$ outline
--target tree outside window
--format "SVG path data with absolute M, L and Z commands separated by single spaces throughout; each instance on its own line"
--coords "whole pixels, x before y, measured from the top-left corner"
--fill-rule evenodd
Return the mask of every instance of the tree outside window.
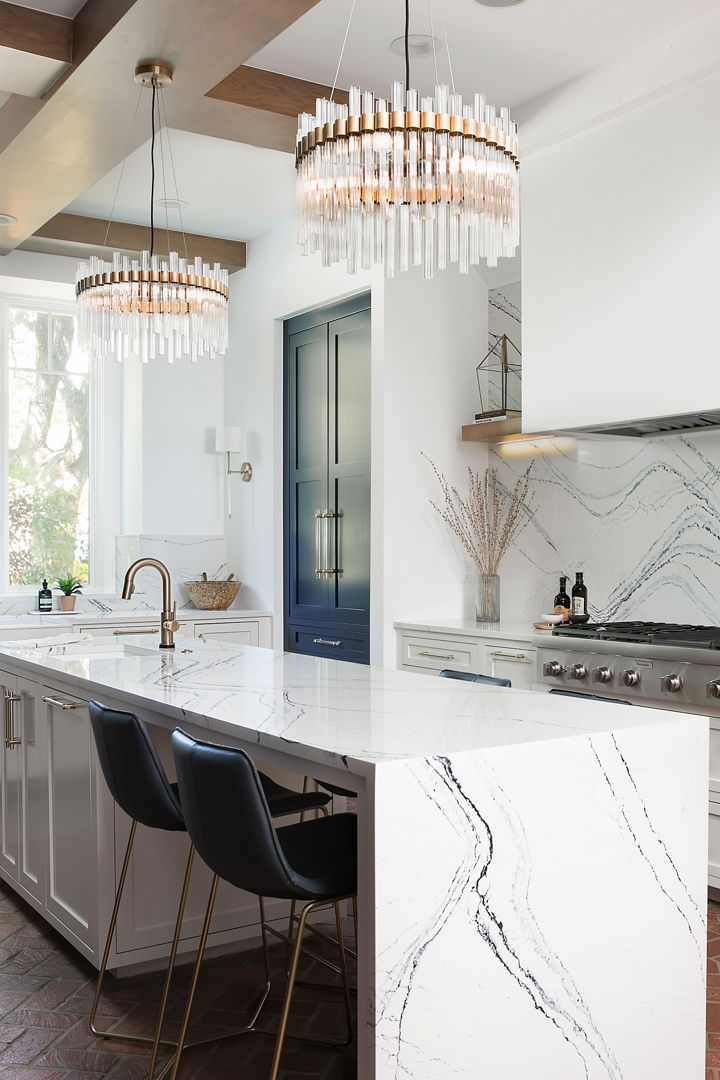
M 72 315 L 18 306 L 8 307 L 8 548 L 10 585 L 29 585 L 70 573 L 87 581 L 89 577 L 89 414 L 90 380 L 87 356 L 76 345 L 76 320 Z

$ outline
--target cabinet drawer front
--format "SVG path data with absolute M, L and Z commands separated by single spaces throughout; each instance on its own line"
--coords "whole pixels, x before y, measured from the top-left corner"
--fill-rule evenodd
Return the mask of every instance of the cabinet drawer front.
M 195 636 L 204 641 L 224 641 L 255 646 L 259 644 L 259 622 L 248 620 L 240 624 L 216 623 L 199 623 L 195 625 Z
M 295 651 L 310 655 L 368 663 L 369 652 L 367 632 L 355 635 L 351 633 L 337 632 L 333 629 L 318 629 L 291 627 L 288 634 L 288 651 Z
M 87 633 L 94 637 L 99 636 L 121 636 L 126 633 L 131 634 L 136 633 L 159 634 L 159 616 L 156 622 L 145 621 L 136 623 L 126 622 L 114 624 L 98 624 L 90 626 L 82 626 L 78 628 L 80 632 Z
M 534 664 L 537 650 L 515 642 L 495 643 L 485 646 L 485 655 L 488 661 L 519 664 Z
M 479 672 L 480 649 L 477 643 L 473 642 L 427 637 L 402 636 L 401 641 L 400 667 L 422 668 L 438 671 L 448 668 L 459 671 Z

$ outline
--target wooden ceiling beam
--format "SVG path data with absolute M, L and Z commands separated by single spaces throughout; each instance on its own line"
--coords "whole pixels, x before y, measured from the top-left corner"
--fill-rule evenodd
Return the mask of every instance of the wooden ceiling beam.
M 206 96 L 250 108 L 296 118 L 300 112 L 315 112 L 315 98 L 329 98 L 332 92 L 331 87 L 245 65 L 241 65 L 209 91 Z M 348 92 L 335 88 L 334 100 L 340 104 L 348 104 Z
M 39 11 L 0 0 L 0 45 L 18 51 L 32 54 L 67 63 L 72 63 L 73 47 L 73 20 L 60 16 Z
M 131 75 L 139 61 L 160 57 L 175 67 L 175 84 L 166 101 L 169 126 L 191 129 L 197 104 L 239 61 L 244 62 L 314 5 L 318 0 L 202 0 L 98 0 L 92 0 L 92 8 L 111 18 L 115 4 L 123 15 L 45 100 L 41 109 L 0 153 L 0 209 L 17 217 L 17 223 L 2 230 L 0 254 L 20 245 L 147 139 L 147 125 L 136 124 L 129 139 L 127 135 L 139 93 Z
M 27 242 L 27 249 L 82 258 L 100 252 L 103 247 L 130 254 L 148 249 L 150 240 L 149 227 L 114 220 L 108 229 L 107 220 L 66 213 L 60 213 L 40 227 Z M 154 250 L 157 255 L 167 255 L 171 250 L 183 255 L 186 247 L 190 258 L 200 256 L 210 264 L 218 262 L 233 272 L 246 266 L 246 246 L 244 242 L 174 231 L 156 227 Z M 42 240 L 51 241 L 43 247 Z

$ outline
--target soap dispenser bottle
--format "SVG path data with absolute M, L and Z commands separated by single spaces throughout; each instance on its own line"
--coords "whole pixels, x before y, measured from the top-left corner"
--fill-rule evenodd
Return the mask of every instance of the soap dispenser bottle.
M 38 591 L 38 610 L 42 613 L 52 612 L 53 607 L 53 599 L 51 590 L 49 589 L 47 580 L 45 579 L 42 584 L 42 588 Z

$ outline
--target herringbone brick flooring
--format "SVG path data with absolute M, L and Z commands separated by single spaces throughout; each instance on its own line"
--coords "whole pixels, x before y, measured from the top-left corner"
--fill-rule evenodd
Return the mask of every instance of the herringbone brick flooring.
M 148 1048 L 139 1044 L 97 1039 L 89 1033 L 87 1022 L 95 981 L 94 969 L 14 893 L 0 881 L 0 1080 L 140 1080 L 147 1075 Z M 210 1034 L 242 1025 L 257 996 L 263 977 L 262 955 L 259 949 L 207 962 L 201 974 L 192 1028 L 194 1035 Z M 267 1080 L 275 1040 L 270 1035 L 253 1034 L 186 1051 L 179 1074 L 182 1080 Z M 108 981 L 109 992 L 102 999 L 98 1025 L 122 1033 L 143 1033 L 152 1027 L 162 976 L 155 974 Z M 306 1042 L 287 1040 L 279 1080 L 357 1080 L 356 1050 L 312 1046 Z M 338 994 L 299 986 L 294 996 L 289 1029 L 299 1034 L 322 1035 L 343 1032 L 344 1012 Z M 169 1006 L 166 1032 L 172 1037 L 179 1025 L 191 965 L 185 965 L 178 971 Z M 282 977 L 279 973 L 265 1008 L 263 1026 L 271 1027 L 282 1003 Z M 282 969 L 282 945 L 273 946 L 274 970 Z M 315 964 L 309 975 L 320 982 L 327 979 L 325 968 Z
M 0 1080 L 140 1080 L 146 1076 L 147 1048 L 129 1043 L 96 1039 L 88 1033 L 87 1018 L 94 986 L 94 970 L 10 889 L 0 882 Z M 262 961 L 259 949 L 207 963 L 200 980 L 193 1033 L 212 1033 L 242 1023 L 242 1010 L 251 1006 L 262 977 Z M 183 1080 L 267 1080 L 274 1042 L 270 1036 L 254 1034 L 186 1052 L 180 1074 Z M 98 1022 L 121 1033 L 144 1032 L 153 1024 L 160 976 L 148 974 L 110 983 Z M 302 1042 L 288 1041 L 279 1080 L 358 1080 L 354 1049 L 317 1048 Z M 705 1080 L 720 1080 L 720 905 L 710 903 L 708 917 L 707 1055 Z M 293 1003 L 291 1030 L 307 1034 L 328 1034 L 342 1030 L 342 1009 L 336 994 L 300 986 Z M 170 1004 L 168 1034 L 176 1029 L 182 1010 L 189 968 L 181 968 Z M 277 1016 L 281 1004 L 282 982 L 280 978 L 266 1007 Z M 312 977 L 322 980 L 325 972 L 316 965 Z M 282 955 L 273 949 L 279 967 Z

